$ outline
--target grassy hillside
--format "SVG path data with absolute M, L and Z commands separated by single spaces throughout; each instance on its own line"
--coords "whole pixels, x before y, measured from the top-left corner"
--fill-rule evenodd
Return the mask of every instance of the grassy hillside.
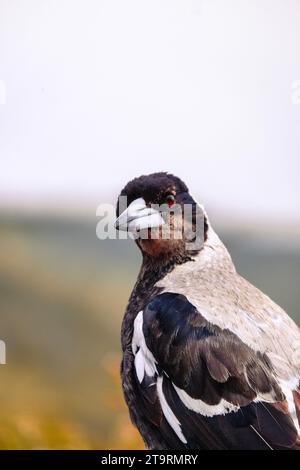
M 136 448 L 142 445 L 139 437 L 130 424 L 121 394 L 118 370 L 120 357 L 119 334 L 122 315 L 139 267 L 140 256 L 131 241 L 99 241 L 96 237 L 96 219 L 61 217 L 23 217 L 3 214 L 0 218 L 0 338 L 7 343 L 7 365 L 0 367 L 0 448 Z M 296 234 L 252 233 L 242 230 L 232 232 L 221 230 L 240 272 L 272 297 L 300 322 L 299 284 L 300 244 Z

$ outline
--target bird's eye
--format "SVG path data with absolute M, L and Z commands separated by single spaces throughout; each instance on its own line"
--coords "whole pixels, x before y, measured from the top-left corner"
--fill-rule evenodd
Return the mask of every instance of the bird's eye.
M 175 196 L 172 194 L 167 194 L 165 198 L 166 202 L 170 208 L 176 201 Z

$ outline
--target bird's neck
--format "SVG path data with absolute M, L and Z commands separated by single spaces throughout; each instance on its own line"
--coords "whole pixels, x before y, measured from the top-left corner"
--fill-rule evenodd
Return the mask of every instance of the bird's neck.
M 176 266 L 180 266 L 179 270 L 184 274 L 179 278 L 185 283 L 185 271 L 190 275 L 191 268 L 194 273 L 207 270 L 235 270 L 230 256 L 224 245 L 210 225 L 209 226 L 206 239 L 203 246 L 196 255 L 191 255 L 187 252 L 178 252 L 172 257 L 160 258 L 155 258 L 145 254 L 143 256 L 143 262 L 135 285 L 129 300 L 122 324 L 122 344 L 123 350 L 131 347 L 134 320 L 138 313 L 143 310 L 151 298 L 155 295 L 159 294 L 163 289 L 160 285 L 159 281 L 167 279 L 171 279 L 173 284 L 176 277 L 177 270 L 175 271 Z

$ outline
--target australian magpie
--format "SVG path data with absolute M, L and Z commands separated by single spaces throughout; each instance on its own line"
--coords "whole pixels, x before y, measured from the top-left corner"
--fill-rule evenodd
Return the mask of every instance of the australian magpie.
M 142 254 L 142 265 L 125 313 L 121 331 L 123 356 L 121 367 L 122 385 L 131 418 L 149 449 L 187 450 L 218 449 L 300 449 L 299 425 L 300 419 L 300 330 L 289 316 L 268 297 L 238 274 L 227 250 L 212 228 L 204 210 L 189 193 L 187 186 L 177 177 L 167 173 L 156 173 L 134 179 L 125 186 L 118 199 L 116 229 L 131 231 Z M 200 237 L 197 243 L 197 222 L 201 224 Z M 190 209 L 190 217 L 185 217 L 185 208 Z M 126 201 L 126 206 L 121 209 L 121 199 Z

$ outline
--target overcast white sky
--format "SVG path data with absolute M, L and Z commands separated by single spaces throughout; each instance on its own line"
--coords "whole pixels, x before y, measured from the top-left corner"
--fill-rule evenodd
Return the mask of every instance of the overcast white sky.
M 134 176 L 158 170 L 168 170 L 181 176 L 199 199 L 223 212 L 300 221 L 300 188 L 299 181 L 300 159 L 300 105 L 292 103 L 292 83 L 300 78 L 300 0 L 4 0 L 0 0 L 0 79 L 6 88 L 6 102 L 0 105 L 0 195 L 2 204 L 91 204 L 114 198 L 121 187 Z

